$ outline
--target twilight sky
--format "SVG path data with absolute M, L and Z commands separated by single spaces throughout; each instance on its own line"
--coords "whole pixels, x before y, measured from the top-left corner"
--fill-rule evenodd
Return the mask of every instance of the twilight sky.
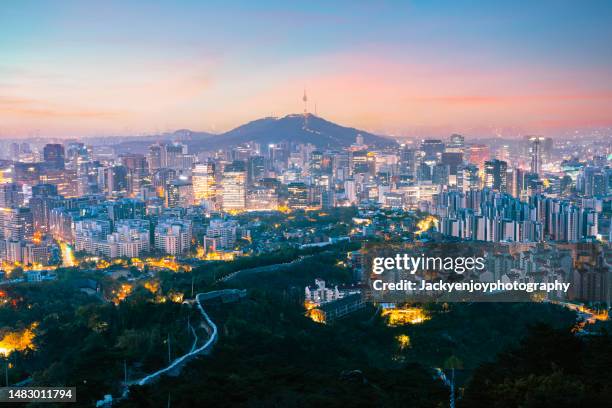
M 537 133 L 551 134 L 577 128 L 612 126 L 612 2 L 604 0 L 504 1 L 286 1 L 45 1 L 5 0 L 0 5 L 0 137 L 39 135 L 64 137 L 151 133 L 183 128 L 220 132 L 263 116 L 277 116 L 303 111 L 302 93 L 305 86 L 309 97 L 309 110 L 333 121 L 380 133 L 416 136 L 443 136 L 455 131 L 475 135 Z

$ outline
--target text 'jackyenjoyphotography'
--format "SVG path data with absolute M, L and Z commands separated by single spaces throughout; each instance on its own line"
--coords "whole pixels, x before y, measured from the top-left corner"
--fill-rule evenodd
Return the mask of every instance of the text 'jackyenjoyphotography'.
M 369 287 L 368 296 L 373 302 L 422 302 L 433 301 L 456 302 L 519 302 L 564 301 L 576 295 L 572 275 L 562 267 L 544 267 L 527 271 L 518 270 L 508 259 L 515 254 L 520 257 L 522 249 L 519 245 L 508 249 L 490 245 L 460 245 L 453 243 L 407 243 L 398 245 L 392 244 L 373 246 L 369 247 L 364 261 L 366 281 Z
M 472 293 L 476 292 L 487 293 L 493 293 L 505 291 L 521 291 L 531 293 L 539 291 L 544 292 L 560 292 L 567 293 L 572 283 L 562 282 L 556 280 L 552 282 L 504 282 L 500 281 L 492 282 L 479 282 L 472 280 L 468 282 L 445 282 L 441 280 L 435 281 L 425 281 L 415 282 L 407 280 L 402 280 L 398 282 L 387 282 L 379 279 L 372 282 L 372 288 L 377 291 L 428 291 L 465 292 Z

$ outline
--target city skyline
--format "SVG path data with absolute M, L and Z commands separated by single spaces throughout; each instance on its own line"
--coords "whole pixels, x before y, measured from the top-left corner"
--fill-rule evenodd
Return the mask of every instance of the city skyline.
M 575 2 L 544 2 L 537 5 L 492 5 L 488 2 L 443 4 L 416 2 L 352 3 L 339 2 L 325 7 L 265 2 L 255 7 L 246 2 L 236 2 L 232 8 L 215 3 L 182 2 L 181 9 L 166 1 L 153 4 L 108 2 L 104 5 L 64 2 L 19 2 L 5 8 L 0 16 L 0 51 L 5 57 L 0 65 L 0 137 L 74 137 L 160 133 L 183 128 L 220 133 L 261 117 L 303 112 L 302 92 L 308 90 L 308 110 L 337 123 L 391 136 L 441 136 L 456 132 L 477 136 L 554 135 L 576 129 L 612 127 L 612 83 L 608 74 L 612 68 L 612 57 L 609 50 L 611 4 L 591 1 L 588 8 Z

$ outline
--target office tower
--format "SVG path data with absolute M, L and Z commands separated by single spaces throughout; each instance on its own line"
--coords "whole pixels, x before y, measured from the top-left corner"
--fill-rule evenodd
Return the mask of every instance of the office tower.
M 80 142 L 73 142 L 68 142 L 65 150 L 66 154 L 66 161 L 72 161 L 79 157 L 83 157 L 87 158 L 88 153 L 87 148 L 84 143 Z
M 252 156 L 248 158 L 248 184 L 252 185 L 256 183 L 265 176 L 265 158 L 262 156 Z
M 9 240 L 22 240 L 31 238 L 33 233 L 32 217 L 32 213 L 30 209 L 21 207 L 22 208 L 3 208 L 0 212 L 0 239 Z
M 344 188 L 346 200 L 347 200 L 349 204 L 356 204 L 357 202 L 357 188 L 356 183 L 354 179 L 347 179 L 344 183 Z
M 469 163 L 477 166 L 481 171 L 484 167 L 484 162 L 490 159 L 490 151 L 488 145 L 476 144 L 469 147 Z
M 427 139 L 422 141 L 420 149 L 424 154 L 423 160 L 437 160 L 444 151 L 445 147 L 444 143 L 440 140 L 436 139 Z
M 66 151 L 66 168 L 68 169 L 77 171 L 78 174 L 80 174 L 80 168 L 82 164 L 89 161 L 90 159 L 88 150 L 84 143 L 78 142 L 71 142 L 67 144 Z
M 166 144 L 162 145 L 161 154 L 161 166 L 165 168 L 172 168 L 177 169 L 182 168 L 183 162 L 182 160 L 184 155 L 187 153 L 187 146 L 179 143 L 173 143 L 171 144 Z
M 464 136 L 458 134 L 454 134 L 450 136 L 450 140 L 446 147 L 445 151 L 451 153 L 463 153 L 465 146 L 465 140 Z
M 480 183 L 479 170 L 477 166 L 470 164 L 470 165 L 459 166 L 457 177 L 457 185 L 459 189 L 465 192 L 471 190 L 475 190 L 480 188 Z
M 145 155 L 129 153 L 120 155 L 121 163 L 127 170 L 128 192 L 133 195 L 139 194 L 142 186 L 148 173 L 148 166 Z
M 529 139 L 530 146 L 529 149 L 531 163 L 530 164 L 530 168 L 531 172 L 536 174 L 541 175 L 542 169 L 542 143 L 544 142 L 545 138 L 538 136 L 530 136 Z
M 270 144 L 268 147 L 268 168 L 270 171 L 277 172 L 285 169 L 288 161 L 289 153 L 289 149 L 287 143 L 278 143 L 276 144 Z
M 174 180 L 168 184 L 166 189 L 165 196 L 165 203 L 166 207 L 171 208 L 180 207 L 184 208 L 193 205 L 193 188 L 192 183 L 186 180 Z
M 162 168 L 154 172 L 152 179 L 152 183 L 157 195 L 161 198 L 165 197 L 166 185 L 177 178 L 177 172 L 173 169 Z
M 5 181 L 14 182 L 33 185 L 39 182 L 41 173 L 44 171 L 43 167 L 44 163 L 29 163 L 15 162 L 13 168 L 14 166 L 14 174 L 11 179 L 7 180 L 5 175 Z
M 191 222 L 184 220 L 180 220 L 172 219 L 170 220 L 162 220 L 156 225 L 154 235 L 154 244 L 157 249 L 165 253 L 172 255 L 179 255 L 188 251 L 191 245 L 192 231 Z
M 538 173 L 527 173 L 524 177 L 524 188 L 523 195 L 526 199 L 526 197 L 530 197 L 536 194 L 541 194 L 543 191 L 543 183 L 540 179 Z
M 555 176 L 556 175 L 551 175 L 547 177 L 545 187 L 545 191 L 548 195 L 558 197 L 561 195 L 561 177 Z
M 43 156 L 45 165 L 48 169 L 61 170 L 65 169 L 65 154 L 63 145 L 59 144 L 46 144 L 43 150 Z
M 332 170 L 332 175 L 334 180 L 343 181 L 350 177 L 350 158 L 348 152 L 335 152 L 333 157 Z
M 431 181 L 433 176 L 433 168 L 435 165 L 435 161 L 429 161 L 425 162 L 425 161 L 421 163 L 420 163 L 417 168 L 417 172 L 416 176 L 418 181 Z
M 162 164 L 162 146 L 159 144 L 155 144 L 150 146 L 147 156 L 147 160 L 149 168 L 149 173 L 153 174 L 152 173 L 159 169 L 163 167 Z
M 138 219 L 143 218 L 146 214 L 146 207 L 144 202 L 138 199 L 126 198 L 125 198 L 114 201 L 109 201 L 105 202 L 106 211 L 109 219 L 115 221 L 126 219 Z
M 113 193 L 126 192 L 128 189 L 128 170 L 125 166 L 121 165 L 115 165 L 107 168 L 107 191 L 112 194 Z
M 459 152 L 448 152 L 448 151 L 441 154 L 440 164 L 449 166 L 449 175 L 456 175 L 458 167 L 463 163 L 463 153 Z
M 203 200 L 208 201 L 214 199 L 216 194 L 215 165 L 212 161 L 205 163 L 200 163 L 196 164 L 192 172 L 192 180 L 195 203 L 198 203 Z
M 78 196 L 78 180 L 75 170 L 69 170 L 65 169 L 61 170 L 48 168 L 40 173 L 39 180 L 40 182 L 46 184 L 52 184 L 56 186 L 58 190 L 58 194 L 65 197 L 74 197 Z
M 496 159 L 508 162 L 510 158 L 510 149 L 508 145 L 504 145 L 500 147 L 499 148 L 496 153 Z
M 246 205 L 246 173 L 244 161 L 234 161 L 224 169 L 222 180 L 222 201 L 223 199 L 222 207 L 224 211 L 236 210 L 240 211 L 245 209 Z
M 449 184 L 450 169 L 450 165 L 440 164 L 435 164 L 432 169 L 432 183 L 444 186 Z
M 323 154 L 322 152 L 317 150 L 311 153 L 309 167 L 311 175 L 312 174 L 320 174 L 322 170 L 323 164 Z
M 597 196 L 605 196 L 608 191 L 609 180 L 610 174 L 606 169 L 602 169 L 598 167 L 587 166 L 587 167 L 582 168 L 577 177 L 577 189 L 583 194 L 588 197 Z
M 49 216 L 51 209 L 61 206 L 62 199 L 58 195 L 57 187 L 50 184 L 39 184 L 32 187 L 32 196 L 29 203 L 29 206 L 32 212 L 33 225 L 34 231 L 45 232 L 49 232 Z
M 351 164 L 352 174 L 364 174 L 369 172 L 367 152 L 363 151 L 352 152 L 351 159 Z
M 24 204 L 24 196 L 22 186 L 16 183 L 9 183 L 5 184 L 0 184 L 0 208 L 11 208 L 18 207 Z
M 507 162 L 495 159 L 493 160 L 485 161 L 485 165 L 484 172 L 485 176 L 484 181 L 485 187 L 487 187 L 500 192 L 507 192 Z
M 288 207 L 295 209 L 307 209 L 309 202 L 309 188 L 304 183 L 298 182 L 288 184 Z
M 247 191 L 246 202 L 246 206 L 247 210 L 252 211 L 270 211 L 278 209 L 278 196 L 275 190 L 276 189 L 257 186 L 251 188 Z
M 520 198 L 521 193 L 523 184 L 524 171 L 518 168 L 508 168 L 507 173 L 507 192 L 515 198 Z
M 414 177 L 416 173 L 417 163 L 417 159 L 416 150 L 404 145 L 400 147 L 400 173 Z

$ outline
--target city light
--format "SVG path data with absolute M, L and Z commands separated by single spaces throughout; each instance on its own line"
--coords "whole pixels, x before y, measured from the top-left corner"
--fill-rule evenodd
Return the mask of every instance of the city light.
M 415 235 L 420 235 L 428 231 L 433 228 L 437 228 L 439 223 L 438 219 L 434 216 L 428 215 L 423 219 L 417 222 L 417 230 L 415 231 Z
M 34 350 L 36 349 L 34 342 L 36 336 L 34 331 L 38 326 L 38 322 L 34 322 L 24 329 L 15 331 L 0 332 L 1 337 L 0 340 L 0 355 L 7 356 L 16 351 L 23 351 L 27 349 Z
M 423 323 L 431 318 L 423 308 L 419 307 L 393 307 L 389 308 L 383 308 L 380 315 L 385 318 L 388 325 L 392 327 L 410 324 L 411 325 L 415 325 Z
M 76 260 L 75 259 L 73 251 L 71 246 L 65 242 L 60 242 L 60 246 L 62 257 L 62 266 L 67 267 L 73 267 L 77 265 L 78 264 Z

